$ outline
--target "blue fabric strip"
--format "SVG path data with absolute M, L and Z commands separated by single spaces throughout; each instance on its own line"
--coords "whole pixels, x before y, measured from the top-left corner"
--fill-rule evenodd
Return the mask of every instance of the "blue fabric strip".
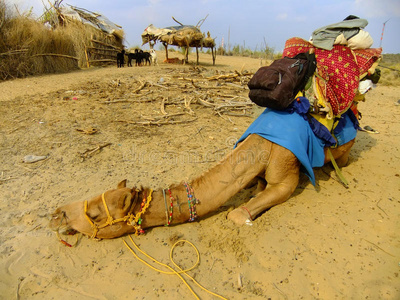
M 309 178 L 313 185 L 315 185 L 315 176 L 313 170 L 314 167 L 319 167 L 323 166 L 325 157 L 324 152 L 324 147 L 332 144 L 330 134 L 324 138 L 320 138 L 316 136 L 312 129 L 308 119 L 302 114 L 297 113 L 296 109 L 290 109 L 286 111 L 279 111 L 266 108 L 264 112 L 252 123 L 238 141 L 235 146 L 246 138 L 251 134 L 256 134 L 291 151 L 299 160 L 301 164 L 301 171 L 305 173 Z M 338 146 L 348 142 L 356 137 L 357 131 L 356 126 L 347 112 L 342 117 L 340 126 L 335 134 L 338 140 Z
M 301 169 L 310 179 L 313 185 L 315 185 L 315 177 L 312 167 L 321 167 L 324 162 L 324 144 L 322 140 L 317 138 L 312 131 L 307 121 L 303 117 L 296 113 L 291 113 L 284 111 L 271 110 L 268 107 L 249 127 L 238 141 L 238 143 L 242 141 L 251 134 L 256 134 L 291 151 L 299 160 L 301 164 Z
M 342 115 L 337 126 L 335 128 L 333 132 L 337 140 L 337 146 L 343 145 L 344 144 L 352 140 L 356 137 L 358 128 L 359 128 L 359 123 L 356 117 L 353 112 L 349 109 Z

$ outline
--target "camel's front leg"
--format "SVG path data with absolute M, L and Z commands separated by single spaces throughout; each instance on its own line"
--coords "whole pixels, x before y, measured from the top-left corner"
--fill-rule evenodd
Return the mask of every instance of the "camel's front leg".
M 267 168 L 265 178 L 267 182 L 267 187 L 253 198 L 244 206 L 237 208 L 228 214 L 228 218 L 238 225 L 242 225 L 246 223 L 247 220 L 251 220 L 267 209 L 278 204 L 285 202 L 292 194 L 298 185 L 299 179 L 299 175 L 300 163 L 294 155 L 288 150 L 275 144 L 275 148 L 271 156 L 270 162 Z

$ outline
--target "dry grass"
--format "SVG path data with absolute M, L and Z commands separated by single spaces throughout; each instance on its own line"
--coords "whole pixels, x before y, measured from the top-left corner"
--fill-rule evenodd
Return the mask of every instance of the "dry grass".
M 122 46 L 122 41 L 116 41 L 115 37 L 104 34 L 90 26 L 75 22 L 69 22 L 64 26 L 58 26 L 54 29 L 48 29 L 40 22 L 29 17 L 29 15 L 18 16 L 12 15 L 4 0 L 0 0 L 0 80 L 4 80 L 31 75 L 66 72 L 86 66 L 85 46 L 91 44 L 91 39 L 95 39 L 103 41 L 107 43 L 117 43 Z
M 15 16 L 11 15 L 3 1 L 0 1 L 0 15 L 4 16 L 0 30 L 0 40 L 2 40 L 0 47 L 0 54 L 1 58 L 0 65 L 0 79 L 4 80 L 17 77 L 24 77 L 28 75 L 33 75 L 47 73 L 54 73 L 70 71 L 78 68 L 78 60 L 73 58 L 76 56 L 76 50 L 70 37 L 64 34 L 63 30 L 49 30 L 40 23 L 26 16 Z
M 384 54 L 383 57 L 382 61 L 380 63 L 378 68 L 380 68 L 382 72 L 381 79 L 379 83 L 380 84 L 390 86 L 400 86 L 400 54 Z
M 379 84 L 389 86 L 400 86 L 400 64 L 395 64 L 397 65 L 391 65 L 390 67 L 391 69 L 381 67 L 382 74 L 381 77 Z

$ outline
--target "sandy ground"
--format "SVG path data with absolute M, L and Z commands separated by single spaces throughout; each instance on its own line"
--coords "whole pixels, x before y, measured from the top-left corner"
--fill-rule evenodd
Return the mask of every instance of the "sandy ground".
M 217 87 L 216 82 L 200 78 L 237 70 L 255 72 L 260 65 L 260 60 L 235 57 L 217 57 L 217 65 L 212 67 L 210 55 L 202 55 L 200 68 L 162 64 L 158 67 L 93 68 L 72 73 L 19 79 L 0 83 L 0 154 L 0 234 L 0 299 L 112 299 L 187 299 L 193 296 L 177 276 L 160 274 L 138 261 L 123 244 L 123 238 L 97 241 L 82 237 L 76 247 L 69 248 L 62 244 L 48 228 L 49 213 L 59 206 L 72 201 L 87 199 L 115 186 L 122 179 L 128 179 L 128 185 L 161 187 L 200 175 L 226 155 L 260 110 L 251 108 L 252 116 L 217 115 L 212 108 L 192 103 L 189 111 L 184 105 L 184 100 L 194 99 L 207 91 L 195 89 L 183 77 L 196 78 L 198 85 Z M 173 242 L 178 238 L 192 242 L 200 252 L 200 264 L 190 274 L 207 289 L 230 299 L 400 299 L 400 106 L 394 105 L 400 97 L 400 87 L 378 87 L 367 96 L 367 101 L 359 106 L 364 116 L 360 124 L 372 126 L 379 134 L 359 133 L 348 164 L 342 171 L 351 184 L 347 190 L 338 181 L 331 165 L 316 170 L 317 189 L 303 175 L 296 193 L 286 202 L 271 209 L 256 219 L 253 226 L 237 228 L 226 219 L 228 211 L 247 200 L 251 191 L 243 191 L 213 215 L 197 222 L 170 227 L 157 227 L 134 239 L 142 250 L 164 263 L 169 263 L 169 253 Z M 229 89 L 223 80 L 221 89 L 211 89 L 212 97 L 230 99 L 235 95 L 244 102 L 248 91 L 238 89 L 239 82 L 234 82 Z M 196 254 L 187 246 L 175 248 L 175 260 L 186 269 L 196 261 Z M 177 115 L 169 120 L 185 123 L 147 126 L 133 124 L 137 121 L 159 120 L 163 98 L 166 113 Z M 30 164 L 24 163 L 23 158 L 29 154 L 49 156 L 46 160 Z M 195 285 L 190 283 L 201 299 L 215 299 Z M 81 156 L 85 151 L 108 143 L 112 143 L 85 158 Z M 144 81 L 152 84 L 135 93 Z M 90 135 L 81 130 L 97 129 L 97 133 Z M 240 275 L 242 286 L 237 283 Z

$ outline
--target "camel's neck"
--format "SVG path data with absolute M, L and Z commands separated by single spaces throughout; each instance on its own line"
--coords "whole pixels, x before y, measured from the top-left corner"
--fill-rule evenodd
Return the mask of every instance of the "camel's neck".
M 193 195 L 201 202 L 195 206 L 197 216 L 201 217 L 217 209 L 238 192 L 242 189 L 266 167 L 266 162 L 261 160 L 259 155 L 262 153 L 264 158 L 269 158 L 268 151 L 264 145 L 259 145 L 257 135 L 253 142 L 245 142 L 241 144 L 216 166 L 205 173 L 188 184 L 193 190 Z M 168 189 L 164 190 L 160 189 L 153 192 L 152 203 L 144 217 L 143 227 L 153 227 L 167 224 L 171 200 Z M 172 224 L 182 223 L 188 221 L 191 216 L 188 201 L 190 197 L 190 190 L 188 196 L 187 186 L 184 183 L 170 187 L 173 204 Z M 265 139 L 259 138 L 265 141 Z

